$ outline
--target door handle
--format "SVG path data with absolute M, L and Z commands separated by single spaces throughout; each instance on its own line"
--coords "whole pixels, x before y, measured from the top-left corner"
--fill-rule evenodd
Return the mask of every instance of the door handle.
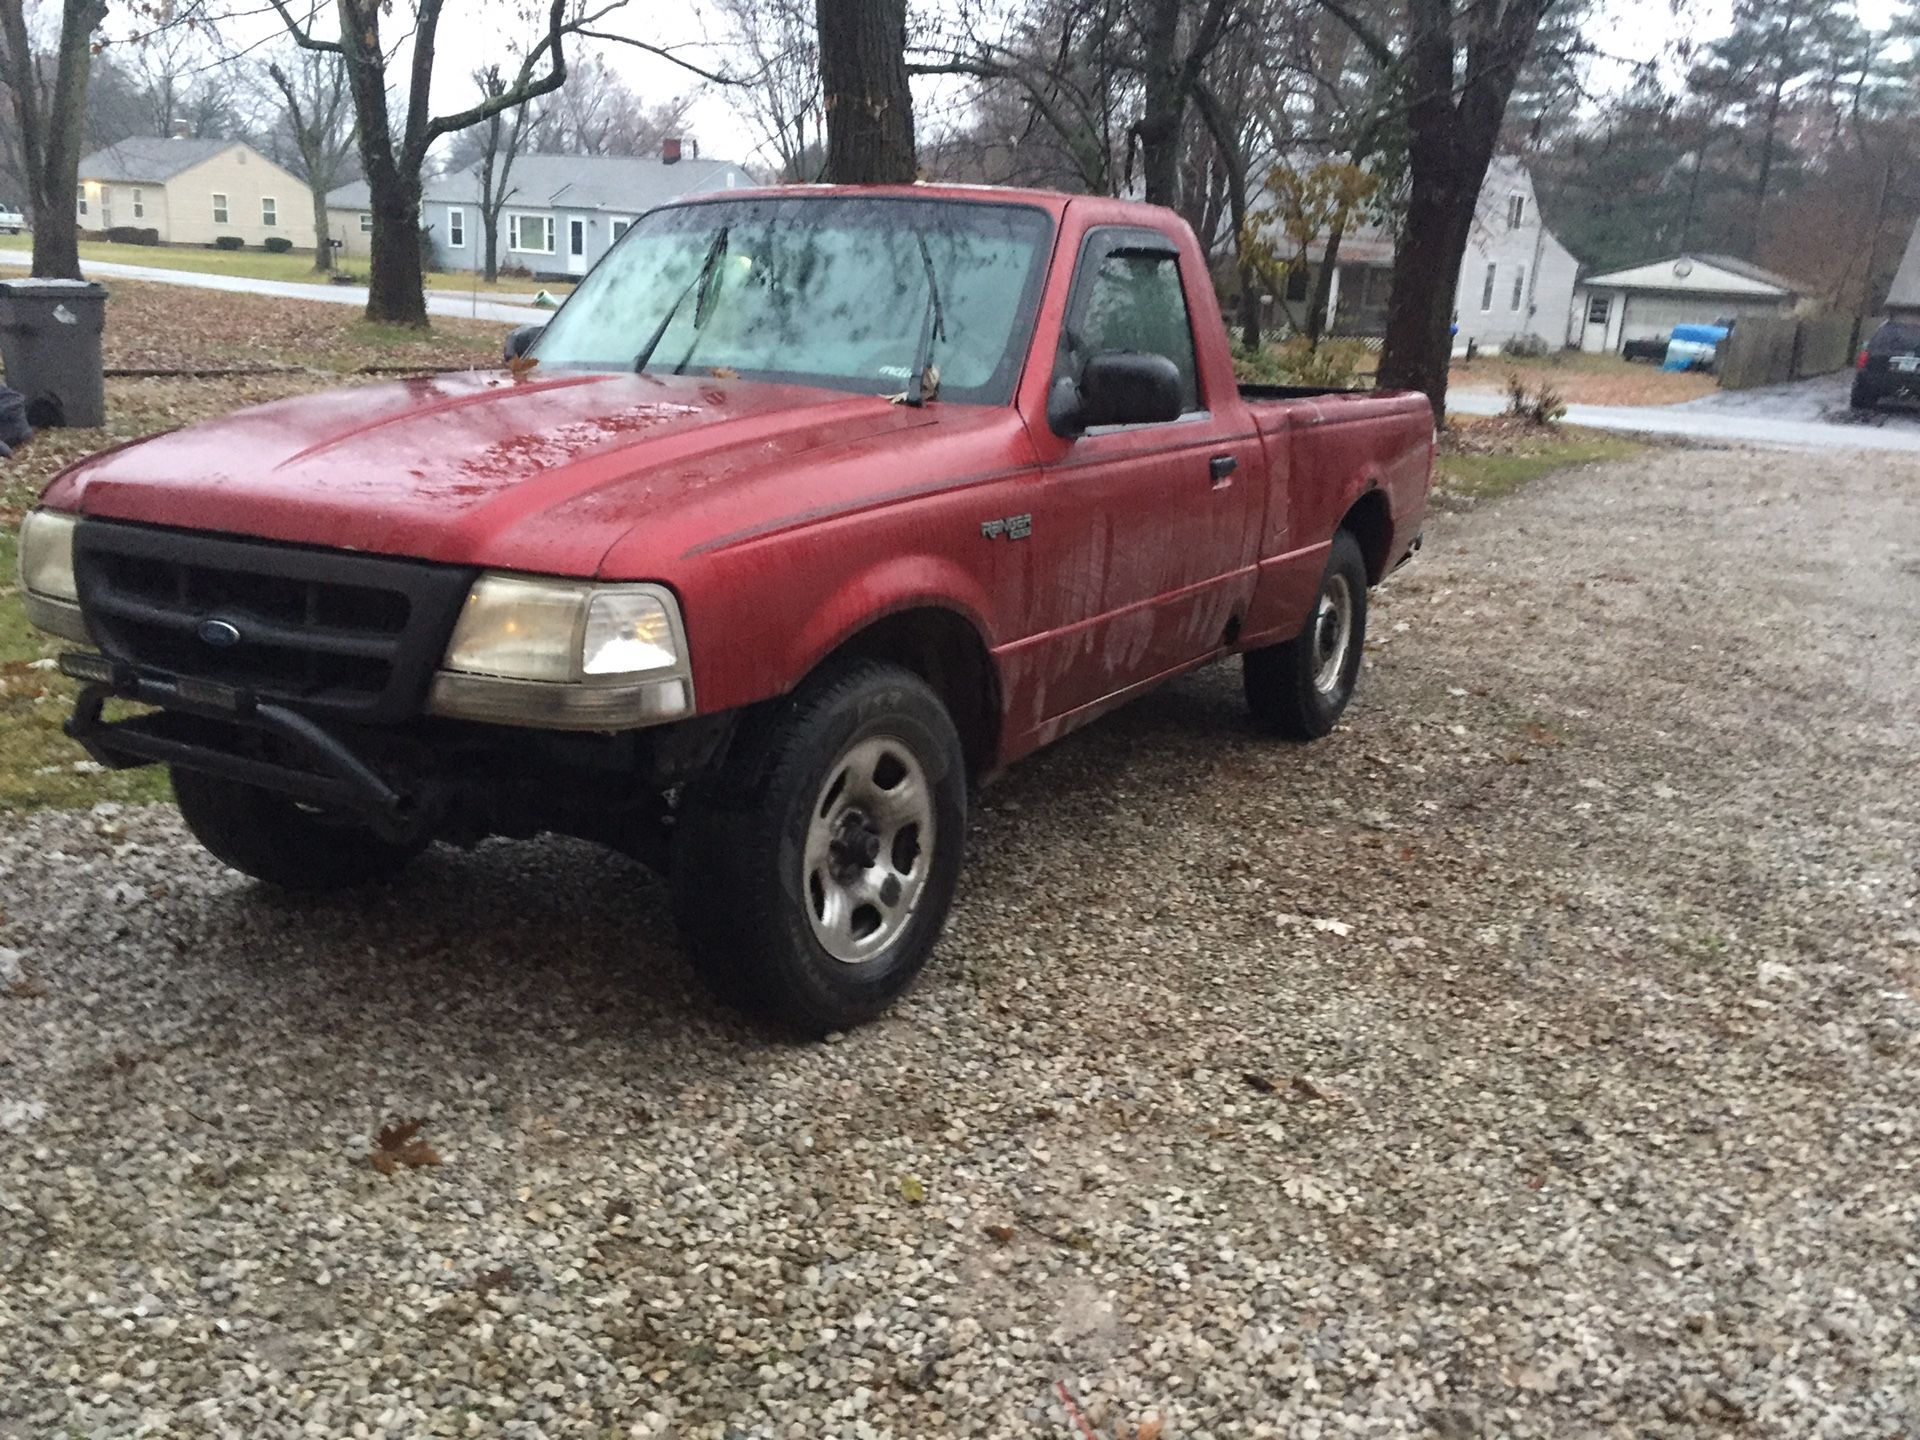
M 1230 483 L 1231 477 L 1238 468 L 1238 457 L 1231 455 L 1219 455 L 1211 458 L 1209 465 L 1210 480 L 1213 488 L 1221 488 Z

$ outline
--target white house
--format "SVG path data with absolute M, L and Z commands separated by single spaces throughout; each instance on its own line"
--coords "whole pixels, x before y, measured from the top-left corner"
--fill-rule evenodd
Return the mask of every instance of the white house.
M 1499 349 L 1520 336 L 1537 337 L 1556 347 L 1562 343 L 1579 264 L 1543 223 L 1529 170 L 1517 158 L 1495 157 L 1482 187 L 1459 278 L 1455 301 L 1455 348 Z M 1368 336 L 1384 333 L 1394 254 L 1393 238 L 1382 226 L 1368 224 L 1342 238 L 1330 293 L 1329 333 Z M 1296 271 L 1287 290 L 1288 309 L 1299 315 L 1325 247 L 1306 271 Z
M 1801 289 L 1792 281 L 1730 256 L 1692 251 L 1585 278 L 1578 287 L 1567 335 L 1568 344 L 1589 352 L 1621 352 L 1627 341 L 1665 338 L 1677 324 L 1711 324 L 1744 315 L 1792 313 L 1801 298 Z
M 1901 262 L 1891 283 L 1886 304 L 1888 313 L 1906 319 L 1920 317 L 1920 221 L 1916 223 Z
M 667 140 L 659 157 L 524 155 L 515 158 L 506 183 L 507 197 L 500 215 L 497 256 L 500 267 L 519 266 L 542 276 L 582 276 L 641 213 L 689 194 L 750 187 L 754 182 L 736 163 L 685 156 L 680 140 Z M 480 269 L 484 262 L 484 235 L 478 167 L 428 180 L 423 187 L 421 218 L 441 270 L 457 272 Z M 347 256 L 370 255 L 372 222 L 367 184 L 359 181 L 328 193 L 329 231 L 342 238 Z

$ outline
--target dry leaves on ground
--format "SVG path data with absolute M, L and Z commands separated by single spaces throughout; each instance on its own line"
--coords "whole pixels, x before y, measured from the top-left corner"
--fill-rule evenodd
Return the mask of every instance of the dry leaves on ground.
M 368 1159 L 372 1167 L 384 1175 L 393 1175 L 399 1167 L 415 1168 L 442 1164 L 442 1158 L 420 1134 L 424 1121 L 416 1118 L 383 1127 L 378 1133 Z

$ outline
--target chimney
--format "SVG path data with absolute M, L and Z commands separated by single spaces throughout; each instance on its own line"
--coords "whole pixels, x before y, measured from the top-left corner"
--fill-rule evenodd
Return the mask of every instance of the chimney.
M 671 165 L 678 163 L 682 159 L 683 142 L 682 137 L 674 136 L 663 139 L 661 145 L 661 160 L 664 165 Z
M 185 139 L 190 138 L 191 124 L 186 118 L 176 118 L 172 120 L 170 130 L 171 138 L 178 139 Z

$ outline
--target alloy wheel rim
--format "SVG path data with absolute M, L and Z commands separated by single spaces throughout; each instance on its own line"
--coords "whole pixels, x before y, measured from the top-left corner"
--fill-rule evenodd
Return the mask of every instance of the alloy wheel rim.
M 814 936 L 833 958 L 849 965 L 871 961 L 899 938 L 911 920 L 925 886 L 935 840 L 933 792 L 922 765 L 904 741 L 880 735 L 856 742 L 829 768 L 810 814 L 803 857 L 803 893 Z

